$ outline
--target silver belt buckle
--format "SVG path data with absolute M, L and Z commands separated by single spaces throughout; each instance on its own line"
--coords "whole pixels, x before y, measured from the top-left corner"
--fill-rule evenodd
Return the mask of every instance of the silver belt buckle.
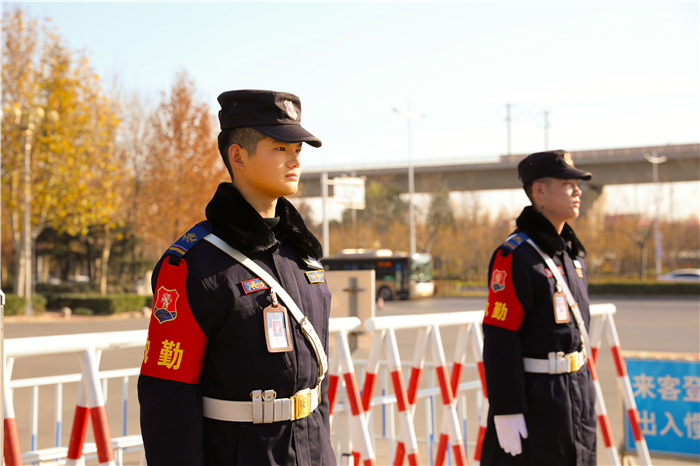
M 294 394 L 291 398 L 293 400 L 294 408 L 293 418 L 290 420 L 295 420 L 303 418 L 308 416 L 311 412 L 311 394 L 312 390 L 307 388 L 299 391 Z

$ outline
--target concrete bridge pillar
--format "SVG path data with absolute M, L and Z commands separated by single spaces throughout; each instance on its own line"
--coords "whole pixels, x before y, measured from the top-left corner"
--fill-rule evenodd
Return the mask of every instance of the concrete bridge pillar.
M 580 215 L 588 217 L 591 221 L 600 220 L 602 221 L 605 211 L 605 200 L 604 185 L 589 182 L 581 180 L 579 182 L 579 186 L 582 190 Z

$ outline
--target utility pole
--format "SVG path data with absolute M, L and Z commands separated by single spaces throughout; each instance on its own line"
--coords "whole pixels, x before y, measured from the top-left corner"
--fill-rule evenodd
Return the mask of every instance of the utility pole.
M 511 109 L 511 105 L 509 102 L 507 105 L 506 103 L 507 115 L 506 119 L 507 125 L 507 155 L 510 156 L 511 154 L 511 115 L 510 111 Z
M 547 151 L 548 149 L 548 133 L 549 125 L 548 116 L 549 112 L 548 111 L 544 111 L 544 150 Z
M 327 257 L 330 255 L 329 246 L 329 229 L 328 206 L 328 176 L 327 172 L 322 172 L 321 177 L 322 205 L 322 225 L 323 247 L 323 256 Z
M 419 114 L 410 112 L 410 103 L 409 106 L 409 111 L 402 111 L 393 107 L 393 111 L 407 118 L 408 122 L 408 177 L 409 199 L 409 213 L 410 235 L 410 255 L 413 256 L 416 252 L 415 212 L 413 199 L 414 197 L 414 166 L 412 152 L 412 120 L 425 117 L 425 114 Z
M 658 165 L 667 161 L 667 157 L 663 156 L 657 156 L 655 149 L 651 155 L 647 154 L 644 154 L 645 159 L 652 164 L 652 179 L 656 196 L 656 209 L 654 227 L 655 249 L 655 267 L 657 276 L 661 274 L 662 268 L 662 264 L 663 250 L 661 242 L 661 235 L 659 226 L 660 208 L 660 194 L 658 184 Z

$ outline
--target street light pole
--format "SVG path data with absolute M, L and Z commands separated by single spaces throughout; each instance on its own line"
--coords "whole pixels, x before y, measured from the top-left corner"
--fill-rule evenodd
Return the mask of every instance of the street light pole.
M 659 226 L 660 206 L 660 200 L 658 184 L 658 165 L 667 161 L 667 156 L 657 156 L 655 149 L 651 155 L 645 153 L 644 158 L 652 164 L 652 179 L 656 196 L 656 209 L 654 227 L 655 249 L 655 267 L 657 276 L 661 274 L 662 270 L 662 262 L 663 250 L 661 242 L 661 235 Z
M 323 212 L 322 223 L 323 256 L 327 258 L 330 254 L 329 245 L 329 229 L 328 206 L 328 184 L 329 184 L 327 172 L 322 172 L 321 177 L 322 205 L 322 214 Z
M 423 114 L 413 113 L 409 111 L 402 111 L 396 108 L 392 108 L 393 111 L 407 118 L 408 124 L 408 178 L 409 200 L 409 217 L 410 239 L 410 255 L 413 256 L 416 252 L 415 216 L 414 205 L 414 166 L 412 152 L 412 119 L 423 118 L 427 115 Z

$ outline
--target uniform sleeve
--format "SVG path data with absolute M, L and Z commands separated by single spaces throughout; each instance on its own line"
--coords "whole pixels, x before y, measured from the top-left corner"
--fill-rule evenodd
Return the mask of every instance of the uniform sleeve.
M 203 440 L 203 416 L 201 394 L 198 385 L 140 375 L 138 382 L 138 392 L 140 407 L 140 423 L 146 457 L 148 466 L 168 466 L 182 464 L 197 466 L 204 465 Z
M 138 385 L 141 427 L 147 461 L 150 466 L 181 464 L 204 465 L 203 442 L 203 417 L 201 391 L 198 384 L 208 340 L 193 315 L 189 298 L 195 298 L 192 304 L 196 307 L 203 294 L 200 282 L 192 271 L 188 276 L 186 260 L 166 257 L 155 269 L 154 301 L 147 342 Z
M 484 344 L 483 357 L 489 403 L 495 415 L 524 413 L 528 412 L 526 396 L 521 340 L 518 332 L 525 316 L 525 310 L 532 306 L 529 293 L 521 291 L 529 288 L 529 278 L 526 265 L 517 259 L 512 252 L 500 249 L 494 253 L 489 269 L 489 295 L 486 307 L 483 327 L 484 335 Z

